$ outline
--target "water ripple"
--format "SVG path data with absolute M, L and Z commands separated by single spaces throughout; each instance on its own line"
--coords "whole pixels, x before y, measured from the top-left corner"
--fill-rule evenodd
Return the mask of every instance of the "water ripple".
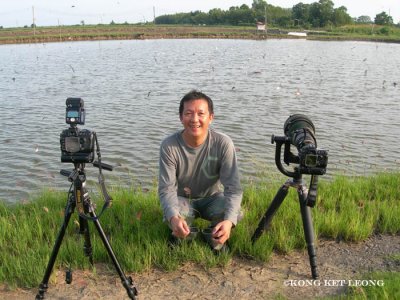
M 181 127 L 178 114 L 179 101 L 183 94 L 194 88 L 202 90 L 213 98 L 215 103 L 215 120 L 212 127 L 231 135 L 237 149 L 239 164 L 243 178 L 253 180 L 265 168 L 276 169 L 274 161 L 275 147 L 270 141 L 272 134 L 283 135 L 283 125 L 288 116 L 295 113 L 303 113 L 309 116 L 315 124 L 319 147 L 330 151 L 328 176 L 338 173 L 352 174 L 367 174 L 385 170 L 398 170 L 400 163 L 398 156 L 398 138 L 400 131 L 397 120 L 400 106 L 399 93 L 400 45 L 353 42 L 330 42 L 279 40 L 257 41 L 229 40 L 153 40 L 149 41 L 109 41 L 0 46 L 0 87 L 3 129 L 0 133 L 1 162 L 0 199 L 13 202 L 26 199 L 44 186 L 59 189 L 68 189 L 70 182 L 59 174 L 59 169 L 72 169 L 72 164 L 60 164 L 59 135 L 65 128 L 65 98 L 70 97 L 84 97 L 87 114 L 85 127 L 97 132 L 103 161 L 115 166 L 114 172 L 106 172 L 107 184 L 152 186 L 157 177 L 159 141 Z M 97 169 L 87 165 L 88 178 L 91 184 L 97 180 Z

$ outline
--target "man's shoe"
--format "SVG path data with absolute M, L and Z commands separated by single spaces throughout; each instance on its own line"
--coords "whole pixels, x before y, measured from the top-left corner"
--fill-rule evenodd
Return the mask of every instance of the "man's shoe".
M 171 233 L 169 236 L 168 240 L 168 244 L 169 248 L 173 249 L 175 247 L 181 244 L 182 243 L 182 239 L 181 239 L 177 237 Z
M 228 243 L 221 244 L 217 243 L 217 242 L 212 236 L 212 232 L 213 228 L 211 227 L 209 227 L 202 230 L 202 234 L 203 238 L 205 241 L 210 247 L 214 253 L 219 255 L 220 254 L 229 252 L 229 248 L 227 244 Z
M 228 243 L 225 243 L 221 245 L 221 247 L 217 248 L 219 249 L 213 248 L 212 250 L 215 255 L 217 255 L 226 254 L 230 252 L 230 249 L 228 245 L 226 244 Z

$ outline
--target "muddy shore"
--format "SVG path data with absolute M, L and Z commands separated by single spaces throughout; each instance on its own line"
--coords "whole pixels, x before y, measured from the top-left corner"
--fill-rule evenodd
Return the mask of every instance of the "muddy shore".
M 319 277 L 318 281 L 312 281 L 308 259 L 307 251 L 296 251 L 286 255 L 274 254 L 268 262 L 264 263 L 236 257 L 224 268 L 204 269 L 192 263 L 185 264 L 172 273 L 156 269 L 140 274 L 126 274 L 131 275 L 139 292 L 137 299 L 271 299 L 275 297 L 284 297 L 288 299 L 313 299 L 327 296 L 344 294 L 358 280 L 366 280 L 365 272 L 380 271 L 400 272 L 400 263 L 390 257 L 394 254 L 400 254 L 400 236 L 377 235 L 359 243 L 350 243 L 328 240 L 319 240 L 317 250 Z M 78 270 L 74 271 L 72 284 L 66 285 L 64 270 L 59 270 L 53 273 L 45 299 L 128 299 L 127 294 L 121 283 L 117 273 L 112 269 L 112 265 L 96 264 L 96 272 L 88 270 L 84 271 Z M 10 290 L 4 283 L 0 288 L 0 299 L 34 299 L 38 288 Z

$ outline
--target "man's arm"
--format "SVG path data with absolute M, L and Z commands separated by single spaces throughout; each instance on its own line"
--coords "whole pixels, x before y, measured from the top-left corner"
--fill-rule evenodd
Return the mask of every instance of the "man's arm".
M 223 149 L 222 156 L 220 174 L 220 180 L 224 188 L 224 195 L 226 200 L 226 204 L 225 215 L 224 219 L 231 221 L 233 226 L 237 225 L 237 220 L 240 210 L 242 199 L 243 192 L 241 187 L 238 167 L 237 162 L 236 152 L 232 141 L 229 137 Z
M 237 223 L 240 210 L 243 192 L 240 183 L 239 173 L 235 149 L 233 143 L 229 137 L 226 137 L 222 147 L 220 176 L 220 180 L 224 188 L 224 194 L 226 203 L 224 220 L 215 225 L 213 232 L 213 237 L 219 244 L 223 244 L 230 238 L 231 230 Z
M 172 154 L 168 148 L 165 141 L 161 145 L 160 149 L 159 168 L 159 181 L 158 192 L 165 219 L 169 222 L 172 217 L 179 215 L 179 208 L 177 192 L 176 173 L 176 165 L 177 163 Z
M 159 184 L 158 191 L 160 200 L 164 215 L 165 220 L 169 223 L 173 233 L 176 236 L 182 238 L 186 237 L 191 232 L 185 220 L 179 216 L 179 203 L 177 193 L 176 173 L 177 163 L 172 154 L 167 147 L 165 142 L 163 142 L 160 148 L 159 173 Z

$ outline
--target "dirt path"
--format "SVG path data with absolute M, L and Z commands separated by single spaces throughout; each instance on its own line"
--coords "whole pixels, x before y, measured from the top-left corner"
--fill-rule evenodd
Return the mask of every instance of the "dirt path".
M 394 236 L 384 236 L 378 235 L 358 244 L 320 240 L 317 249 L 318 269 L 320 277 L 318 281 L 311 281 L 307 251 L 294 252 L 289 255 L 273 255 L 270 261 L 262 264 L 252 260 L 234 258 L 227 267 L 206 270 L 193 264 L 186 264 L 176 271 L 167 273 L 159 270 L 153 270 L 147 273 L 137 274 L 131 274 L 139 291 L 138 299 L 271 299 L 277 295 L 285 296 L 289 299 L 310 299 L 319 297 L 344 293 L 349 282 L 357 280 L 364 280 L 362 272 L 371 271 L 395 271 L 400 272 L 400 264 L 388 256 L 392 254 L 400 254 L 400 235 Z M 46 299 L 128 299 L 127 295 L 116 272 L 112 270 L 112 266 L 96 265 L 97 271 L 95 275 L 90 271 L 74 271 L 72 285 L 65 284 L 65 275 L 63 271 L 58 271 L 46 294 Z M 38 289 L 8 291 L 7 286 L 1 285 L 0 290 L 0 299 L 34 299 Z

